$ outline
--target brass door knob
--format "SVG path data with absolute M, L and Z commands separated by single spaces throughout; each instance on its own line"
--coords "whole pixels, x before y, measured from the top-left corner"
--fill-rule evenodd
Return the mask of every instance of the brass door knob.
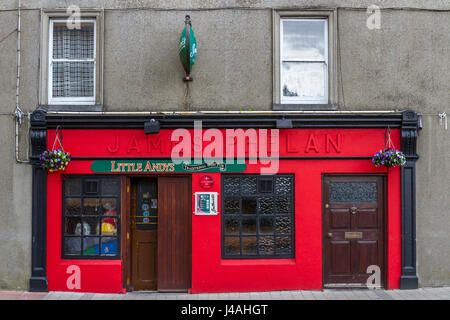
M 351 207 L 350 210 L 351 214 L 354 215 L 357 213 L 357 207 Z

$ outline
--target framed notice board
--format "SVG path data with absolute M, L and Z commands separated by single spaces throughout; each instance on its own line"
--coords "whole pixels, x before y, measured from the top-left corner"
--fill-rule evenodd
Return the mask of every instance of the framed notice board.
M 216 192 L 197 192 L 194 194 L 195 198 L 195 210 L 194 214 L 197 215 L 217 215 L 218 213 L 218 193 Z

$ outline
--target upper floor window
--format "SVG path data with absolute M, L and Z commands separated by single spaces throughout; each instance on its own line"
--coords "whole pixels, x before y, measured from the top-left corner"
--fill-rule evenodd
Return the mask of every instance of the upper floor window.
M 335 109 L 337 105 L 335 60 L 334 32 L 334 24 L 333 11 L 319 12 L 276 12 L 274 18 L 274 109 L 301 109 L 305 110 L 324 109 Z
M 40 105 L 49 105 L 49 110 L 78 111 L 100 111 L 102 103 L 102 24 L 103 11 L 88 10 L 82 11 L 75 21 L 64 11 L 56 10 L 52 11 L 45 11 L 42 16 L 42 43 L 48 44 L 41 47 Z
M 281 35 L 280 36 L 280 50 L 281 54 L 280 65 L 281 103 L 301 103 L 305 102 L 314 103 L 328 103 L 328 58 L 327 53 L 328 49 L 327 38 L 327 21 L 324 19 L 281 19 L 280 24 Z
M 95 82 L 96 74 L 95 70 L 96 62 L 96 44 L 95 40 L 96 36 L 95 20 L 88 20 L 78 21 L 79 28 L 69 29 L 66 20 L 50 20 L 49 58 L 49 104 L 60 103 L 60 104 L 69 103 L 76 103 L 95 104 Z

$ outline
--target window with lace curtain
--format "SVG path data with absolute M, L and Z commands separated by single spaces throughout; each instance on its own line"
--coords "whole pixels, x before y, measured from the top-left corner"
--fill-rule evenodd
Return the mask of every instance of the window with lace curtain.
M 67 20 L 51 19 L 49 26 L 49 55 L 48 90 L 48 104 L 95 104 L 96 100 L 96 66 L 97 62 L 96 37 L 96 19 L 88 19 L 67 23 Z

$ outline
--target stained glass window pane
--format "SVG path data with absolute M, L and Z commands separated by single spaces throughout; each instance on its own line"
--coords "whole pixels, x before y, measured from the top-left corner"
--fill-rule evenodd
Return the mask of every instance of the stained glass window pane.
M 241 180 L 241 186 L 242 194 L 255 194 L 257 191 L 257 181 L 256 177 L 243 177 Z
M 252 217 L 248 218 L 247 216 L 246 218 L 242 218 L 242 233 L 251 234 L 256 234 L 256 218 Z
M 292 192 L 292 180 L 294 180 L 290 177 L 276 177 L 275 180 L 275 190 L 277 194 L 286 194 Z
M 84 217 L 83 220 L 83 227 L 84 227 L 83 231 L 83 235 L 98 235 L 99 233 L 99 219 L 96 217 Z
M 67 217 L 65 220 L 65 234 L 68 235 L 81 235 L 81 218 L 77 217 Z
M 81 213 L 81 198 L 66 198 L 65 201 L 65 214 L 68 215 L 80 215 Z
M 81 195 L 82 189 L 82 182 L 81 178 L 73 178 L 69 179 L 64 182 L 65 194 L 67 196 L 77 196 Z
M 114 195 L 120 192 L 120 180 L 116 179 L 102 179 L 101 182 L 101 186 L 102 194 L 105 195 Z
M 225 194 L 234 194 L 239 195 L 240 193 L 240 179 L 236 177 L 226 177 L 225 179 L 224 177 L 222 189 Z
M 81 238 L 77 237 L 71 237 L 69 238 L 65 238 L 64 241 L 64 251 L 66 255 L 79 255 L 81 250 Z
M 116 237 L 103 237 L 101 241 L 101 254 L 104 255 L 116 255 L 118 252 L 118 241 Z
M 256 214 L 257 210 L 257 202 L 256 198 L 242 198 L 242 213 L 245 214 Z
M 256 254 L 257 252 L 257 238 L 255 237 L 243 237 L 242 240 L 242 254 L 250 254 L 248 255 Z
M 236 214 L 240 213 L 240 200 L 239 198 L 231 197 L 226 197 L 224 203 L 225 207 L 224 208 L 224 213 L 227 214 Z
M 85 198 L 84 201 L 83 210 L 83 214 L 88 215 L 96 215 L 100 214 L 100 199 L 96 198 Z
M 291 218 L 288 216 L 277 216 L 276 219 L 276 233 L 279 234 L 290 234 L 291 232 Z
M 273 234 L 274 230 L 274 222 L 273 217 L 260 217 L 259 224 L 259 234 Z
M 275 250 L 274 238 L 271 236 L 260 236 L 259 239 L 259 254 L 265 255 L 270 255 L 274 254 Z
M 291 253 L 292 251 L 292 244 L 291 237 L 285 236 L 279 236 L 281 237 L 276 237 L 276 252 L 280 254 L 284 254 Z
M 83 240 L 83 255 L 98 255 L 99 253 L 99 238 L 97 237 L 84 237 Z
M 330 203 L 345 202 L 357 203 L 364 202 L 377 202 L 377 187 L 376 182 L 330 182 Z
M 117 226 L 118 226 L 117 222 L 117 218 L 104 218 L 103 220 L 102 218 L 101 230 L 101 234 L 110 236 L 115 235 L 113 236 L 117 235 Z
M 102 204 L 102 214 L 104 215 L 111 216 L 115 216 L 118 214 L 117 207 L 117 199 L 115 198 L 102 198 L 101 202 Z
M 263 197 L 259 198 L 259 213 L 266 214 L 272 214 L 274 210 L 274 201 L 273 197 Z
M 239 234 L 240 226 L 240 219 L 237 217 L 226 217 L 225 220 L 225 234 Z
M 291 212 L 291 201 L 289 197 L 277 197 L 276 200 L 276 213 L 279 214 L 286 214 Z
M 224 250 L 225 254 L 234 255 L 239 255 L 240 253 L 240 237 L 225 237 L 224 244 Z

